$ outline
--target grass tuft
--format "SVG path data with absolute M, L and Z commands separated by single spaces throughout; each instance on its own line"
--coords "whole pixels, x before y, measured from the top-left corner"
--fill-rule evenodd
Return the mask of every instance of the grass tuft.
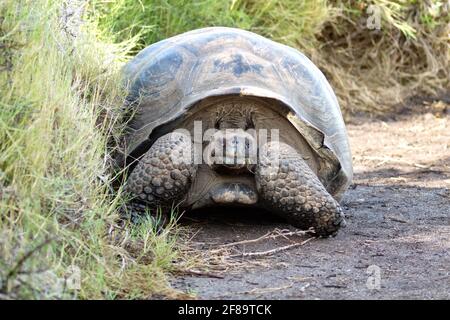
M 119 71 L 135 44 L 130 40 L 119 43 L 111 42 L 87 11 L 80 12 L 79 16 L 66 13 L 80 8 L 80 1 L 4 0 L 0 4 L 0 181 L 0 298 L 147 298 L 164 290 L 168 292 L 164 272 L 170 268 L 170 261 L 176 254 L 170 232 L 159 235 L 154 232 L 134 231 L 135 226 L 117 226 L 118 210 L 123 201 L 120 193 L 112 193 L 111 154 L 116 147 L 115 143 L 123 128 L 120 109 L 124 96 Z M 129 241 L 135 242 L 133 250 L 140 253 L 136 256 L 130 252 Z

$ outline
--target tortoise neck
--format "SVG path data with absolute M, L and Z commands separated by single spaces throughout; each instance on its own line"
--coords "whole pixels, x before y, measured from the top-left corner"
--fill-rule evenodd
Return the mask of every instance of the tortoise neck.
M 229 129 L 242 129 L 244 130 L 248 128 L 247 121 L 245 118 L 236 114 L 233 114 L 219 121 L 218 125 L 218 129 L 222 130 Z

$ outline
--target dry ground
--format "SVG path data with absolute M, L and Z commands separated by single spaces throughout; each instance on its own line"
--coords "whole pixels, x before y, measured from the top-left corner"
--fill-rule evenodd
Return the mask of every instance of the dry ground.
M 208 270 L 192 267 L 193 274 L 173 277 L 172 282 L 174 287 L 194 294 L 201 299 L 247 299 L 254 298 L 293 299 L 396 298 L 427 299 L 450 298 L 450 117 L 448 106 L 442 103 L 421 107 L 423 114 L 414 114 L 405 109 L 398 115 L 384 120 L 378 119 L 352 118 L 347 126 L 353 155 L 355 177 L 353 184 L 347 193 L 343 202 L 348 224 L 335 238 L 311 240 L 303 245 L 271 255 L 259 257 L 231 257 L 243 253 L 266 251 L 306 240 L 308 235 L 284 237 L 279 234 L 295 230 L 270 215 L 249 211 L 201 212 L 184 220 L 192 234 L 191 248 L 209 263 Z M 380 289 L 369 289 L 367 283 L 370 276 L 368 269 L 372 264 L 380 268 Z M 220 247 L 224 244 L 257 238 L 275 230 L 277 237 L 266 237 L 258 242 Z

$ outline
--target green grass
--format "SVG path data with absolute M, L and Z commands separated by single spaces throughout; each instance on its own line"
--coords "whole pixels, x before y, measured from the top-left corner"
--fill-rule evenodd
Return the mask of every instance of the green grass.
M 139 48 L 143 47 L 168 37 L 194 29 L 211 26 L 222 26 L 235 27 L 254 31 L 279 41 L 292 44 L 305 40 L 310 40 L 320 29 L 322 22 L 326 20 L 329 14 L 327 4 L 325 0 L 314 1 L 308 0 L 299 1 L 295 0 L 271 0 L 267 1 L 247 0 L 202 0 L 198 1 L 176 0 L 121 0 L 108 2 L 106 6 L 104 1 L 100 0 L 94 3 L 95 13 L 99 20 L 100 25 L 105 29 L 110 31 L 117 41 L 122 41 L 134 37 L 138 37 Z
M 111 141 L 121 133 L 122 127 L 119 110 L 124 96 L 119 71 L 135 44 L 131 42 L 113 43 L 98 29 L 95 21 L 86 21 L 75 38 L 62 30 L 60 23 L 61 2 L 41 0 L 7 0 L 0 3 L 0 252 L 0 298 L 143 298 L 166 291 L 165 272 L 171 268 L 170 262 L 176 255 L 171 232 L 158 234 L 151 228 L 141 228 L 137 233 L 132 226 L 118 226 L 118 208 L 123 201 L 120 193 L 110 192 L 113 173 L 110 163 L 114 145 Z M 73 268 L 79 269 L 81 289 L 66 288 L 65 279 L 73 274 Z M 138 255 L 129 252 L 132 246 Z

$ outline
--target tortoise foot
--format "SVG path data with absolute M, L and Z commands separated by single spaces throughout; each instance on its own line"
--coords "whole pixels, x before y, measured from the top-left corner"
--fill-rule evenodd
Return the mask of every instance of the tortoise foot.
M 154 217 L 158 216 L 162 216 L 173 213 L 174 209 L 181 205 L 185 199 L 188 190 L 196 172 L 196 168 L 192 163 L 191 141 L 189 137 L 178 132 L 172 132 L 159 138 L 144 155 L 131 173 L 124 190 L 133 198 L 129 205 L 135 218 L 147 212 Z
M 317 236 L 334 236 L 340 227 L 345 226 L 345 221 L 343 213 L 338 203 L 328 192 L 300 155 L 291 147 L 287 144 L 270 142 L 263 147 L 260 153 L 260 159 L 256 174 L 257 187 L 261 197 L 273 210 L 286 218 L 292 225 L 304 229 L 313 227 Z

